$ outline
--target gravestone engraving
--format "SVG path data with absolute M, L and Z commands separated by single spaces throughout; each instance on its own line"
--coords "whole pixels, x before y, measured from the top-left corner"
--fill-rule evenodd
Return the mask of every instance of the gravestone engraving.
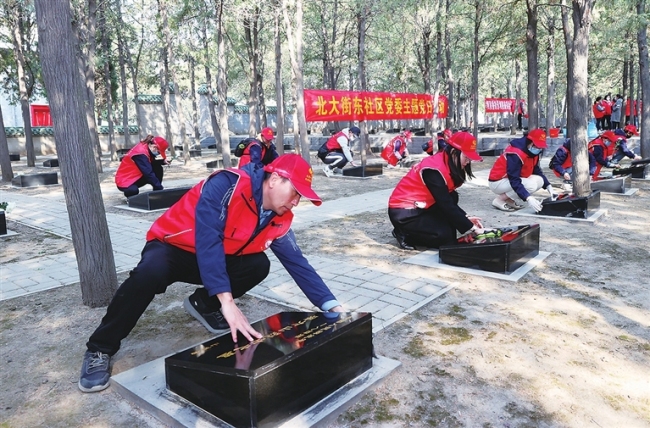
M 356 177 L 368 177 L 375 176 L 383 174 L 383 169 L 381 164 L 372 165 L 358 166 L 349 168 L 345 168 L 341 171 L 343 176 Z
M 43 162 L 43 167 L 59 167 L 59 163 L 58 158 L 54 158 L 52 159 L 48 159 Z
M 166 189 L 141 193 L 128 198 L 127 203 L 130 208 L 135 208 L 145 210 L 150 210 L 165 209 L 170 207 L 180 199 L 186 192 L 190 190 L 190 187 Z
M 234 344 L 230 332 L 180 352 L 165 359 L 166 384 L 168 389 L 220 419 L 237 427 L 267 427 L 275 426 L 306 409 L 372 367 L 372 316 L 368 313 L 338 313 L 282 312 L 252 324 L 264 337 L 249 343 L 240 335 L 238 344 Z
M 460 242 L 455 244 L 440 246 L 439 251 L 440 262 L 456 266 L 476 268 L 487 271 L 501 273 L 513 272 L 531 259 L 539 254 L 539 244 L 540 228 L 538 224 L 527 225 L 516 226 L 497 229 L 493 235 L 488 233 L 483 237 L 479 236 L 474 242 L 468 243 Z
M 12 179 L 12 185 L 18 187 L 35 187 L 39 186 L 46 185 L 58 184 L 58 177 L 56 171 L 51 173 L 41 173 L 37 174 L 21 175 L 17 176 Z
M 616 193 L 626 193 L 626 190 L 631 187 L 631 179 L 629 175 L 624 176 L 600 179 L 591 183 L 591 191 L 600 190 L 601 192 Z
M 553 201 L 550 197 L 542 201 L 542 210 L 536 214 L 543 215 L 576 218 L 581 218 L 585 219 L 596 212 L 600 207 L 600 191 L 596 190 L 586 197 L 578 197 L 572 194 L 559 195 L 557 199 Z

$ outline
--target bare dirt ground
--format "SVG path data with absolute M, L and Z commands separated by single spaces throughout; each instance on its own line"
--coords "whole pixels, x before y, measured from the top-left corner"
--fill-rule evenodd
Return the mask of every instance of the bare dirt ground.
M 650 245 L 650 183 L 634 183 L 641 190 L 631 197 L 602 195 L 601 205 L 609 214 L 595 224 L 542 219 L 540 250 L 552 253 L 544 262 L 516 283 L 431 269 L 431 275 L 460 285 L 374 336 L 376 353 L 399 361 L 403 364 L 380 385 L 331 423 L 330 427 L 597 427 L 650 427 Z M 79 285 L 74 285 L 0 302 L 0 427 L 157 427 L 162 425 L 142 410 L 133 407 L 111 388 L 97 394 L 82 394 L 76 387 L 85 342 L 105 312 L 105 308 L 90 309 L 81 304 Z M 304 253 L 355 262 L 367 266 L 388 266 L 397 270 L 410 268 L 402 261 L 415 253 L 397 248 L 385 210 L 322 223 L 317 227 L 296 233 Z M 114 359 L 113 374 L 118 373 L 210 338 L 210 334 L 182 309 L 181 302 L 194 286 L 176 283 L 154 301 Z M 68 240 L 18 224 L 9 217 L 8 227 L 21 235 L 1 240 L 0 264 L 73 249 Z M 386 170 L 383 177 L 366 180 L 326 179 L 316 166 L 315 188 L 325 201 L 394 186 L 406 170 Z M 487 188 L 461 187 L 461 205 L 467 212 L 481 216 L 488 227 L 525 224 L 531 220 L 498 211 L 489 206 L 493 196 Z M 285 309 L 281 306 L 246 296 L 239 303 L 249 320 L 255 320 Z M 166 173 L 166 180 L 207 176 L 203 158 L 187 166 L 176 164 Z M 124 198 L 114 194 L 105 198 L 108 213 Z M 495 158 L 488 158 L 475 169 L 489 169 Z M 101 182 L 111 183 L 114 172 L 102 173 Z M 36 194 L 44 189 L 29 189 Z

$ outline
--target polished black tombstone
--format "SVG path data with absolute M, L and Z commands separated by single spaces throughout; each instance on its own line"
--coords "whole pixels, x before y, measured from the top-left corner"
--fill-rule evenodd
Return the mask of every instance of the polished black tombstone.
M 122 148 L 124 149 L 118 149 L 116 150 L 116 154 L 119 156 L 123 156 L 127 154 L 130 150 L 131 149 Z
M 368 177 L 375 176 L 383 174 L 383 169 L 381 164 L 373 164 L 375 165 L 356 166 L 357 167 L 346 168 L 342 169 L 342 175 L 350 177 Z
M 542 210 L 536 214 L 541 215 L 586 219 L 591 215 L 595 213 L 600 207 L 600 191 L 596 190 L 591 192 L 589 196 L 585 197 L 578 197 L 572 194 L 567 194 L 559 195 L 556 200 L 551 200 L 551 198 L 547 198 L 542 201 Z
M 499 156 L 503 153 L 503 149 L 492 149 L 488 150 L 484 150 L 478 151 L 479 155 L 482 156 Z
M 19 161 L 20 159 L 20 155 L 18 154 L 10 154 L 9 157 L 10 157 L 10 161 Z
M 43 167 L 59 167 L 59 163 L 58 158 L 52 158 L 54 159 L 49 159 L 44 161 L 43 163 Z
M 45 185 L 49 185 L 58 184 L 58 177 L 56 172 L 49 173 L 41 173 L 37 174 L 21 175 L 17 176 L 12 179 L 12 185 L 18 187 L 35 187 Z
M 253 328 L 264 335 L 250 344 L 241 336 L 236 349 L 229 333 L 187 349 L 165 359 L 166 384 L 168 389 L 222 420 L 236 427 L 273 427 L 300 413 L 372 367 L 372 317 L 370 313 L 339 313 L 282 312 L 252 324 Z
M 195 158 L 200 157 L 202 156 L 201 149 L 199 148 L 195 149 L 191 149 L 189 150 L 190 156 L 190 158 Z
M 632 160 L 631 163 L 632 166 L 641 165 L 650 165 L 650 158 L 643 158 L 645 159 L 636 160 Z
M 130 208 L 135 208 L 145 210 L 150 210 L 165 209 L 170 207 L 180 199 L 186 192 L 190 190 L 190 187 L 180 188 L 166 189 L 147 192 L 142 193 L 129 197 L 127 203 Z
M 591 183 L 591 191 L 600 190 L 601 192 L 616 193 L 626 193 L 626 190 L 631 187 L 631 179 L 629 175 L 617 177 L 607 178 L 599 178 L 598 180 Z
M 220 169 L 224 167 L 223 164 L 223 159 L 217 159 L 217 160 L 206 162 L 206 165 L 207 169 L 211 170 L 212 169 Z
M 0 235 L 6 235 L 7 233 L 7 229 L 5 211 L 3 210 L 1 211 L 0 212 Z
M 638 164 L 636 165 L 632 165 L 626 168 L 617 168 L 612 171 L 612 175 L 615 176 L 627 175 L 631 175 L 631 178 L 644 179 L 646 178 L 646 171 L 649 165 L 645 164 Z
M 439 250 L 439 258 L 442 263 L 456 266 L 476 268 L 487 271 L 501 273 L 513 272 L 534 257 L 539 253 L 539 244 L 540 228 L 538 224 L 500 228 L 501 237 L 490 237 L 478 239 L 471 243 L 459 243 L 441 246 Z

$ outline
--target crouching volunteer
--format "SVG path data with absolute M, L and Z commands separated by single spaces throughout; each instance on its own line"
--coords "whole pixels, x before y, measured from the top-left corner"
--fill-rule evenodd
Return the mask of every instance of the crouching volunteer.
M 334 172 L 339 171 L 349 162 L 351 166 L 356 166 L 353 161 L 353 157 L 350 145 L 352 141 L 360 136 L 360 128 L 354 126 L 349 128 L 345 128 L 332 136 L 319 148 L 317 155 L 324 163 L 323 171 L 327 177 L 331 177 Z
M 147 234 L 147 239 L 138 264 L 118 289 L 99 325 L 87 342 L 78 386 L 84 393 L 104 390 L 109 385 L 111 357 L 120 349 L 121 341 L 127 337 L 156 294 L 164 293 L 169 285 L 180 282 L 203 285 L 183 301 L 185 309 L 210 331 L 216 334 L 229 328 L 234 342 L 239 331 L 249 342 L 260 336 L 234 302 L 268 276 L 270 262 L 264 251 L 270 248 L 311 302 L 323 311 L 342 312 L 342 308 L 329 289 L 300 251 L 290 226 L 293 218 L 292 210 L 303 196 L 317 206 L 322 201 L 312 189 L 313 170 L 300 155 L 289 154 L 279 157 L 262 169 L 252 163 L 240 169 L 218 170 L 190 190 L 175 204 L 154 222 Z
M 396 136 L 391 139 L 381 153 L 381 157 L 388 162 L 388 168 L 395 168 L 402 160 L 408 156 L 407 144 L 412 142 L 412 133 L 408 130 L 403 130 Z
M 158 136 L 148 135 L 145 139 L 133 147 L 123 158 L 117 170 L 115 177 L 115 183 L 119 190 L 123 192 L 126 197 L 137 195 L 139 192 L 139 188 L 148 184 L 152 186 L 154 190 L 163 190 L 162 182 L 163 178 L 163 165 L 167 165 L 166 151 L 169 146 L 168 142 L 163 138 Z M 163 159 L 157 159 L 158 155 Z
M 437 248 L 441 245 L 453 243 L 457 241 L 457 231 L 462 234 L 469 233 L 482 234 L 484 230 L 480 218 L 467 215 L 458 205 L 459 199 L 456 189 L 462 185 L 466 180 L 474 177 L 471 170 L 471 161 L 483 161 L 476 151 L 476 140 L 472 134 L 465 132 L 460 132 L 453 135 L 444 150 L 424 159 L 413 167 L 399 182 L 389 198 L 388 216 L 394 228 L 392 233 L 401 249 L 413 250 L 415 246 Z
M 512 140 L 510 144 L 496 161 L 489 174 L 489 188 L 498 195 L 492 202 L 493 207 L 503 211 L 513 211 L 524 207 L 524 201 L 537 212 L 542 210 L 542 202 L 531 195 L 542 188 L 546 189 L 553 199 L 555 197 L 554 190 L 539 166 L 539 160 L 543 149 L 547 147 L 545 131 L 539 128 L 531 130 L 525 137 Z

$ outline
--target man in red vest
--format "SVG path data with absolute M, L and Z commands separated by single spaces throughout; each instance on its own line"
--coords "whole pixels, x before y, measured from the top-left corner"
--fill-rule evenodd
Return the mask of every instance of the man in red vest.
M 381 157 L 388 162 L 388 168 L 395 168 L 400 161 L 408 155 L 407 144 L 411 142 L 412 133 L 408 130 L 404 130 L 399 134 L 391 139 L 381 153 Z
M 313 170 L 300 155 L 288 154 L 279 157 L 262 169 L 252 163 L 239 169 L 218 170 L 194 187 L 152 224 L 139 262 L 126 281 L 119 287 L 100 324 L 88 340 L 78 387 L 84 392 L 95 392 L 107 388 L 110 377 L 110 359 L 119 350 L 121 341 L 129 334 L 156 294 L 164 293 L 169 285 L 180 282 L 202 285 L 184 301 L 184 308 L 214 334 L 229 328 L 236 343 L 238 332 L 250 341 L 263 336 L 253 328 L 234 302 L 269 275 L 270 262 L 264 251 L 270 248 L 310 301 L 323 311 L 342 312 L 343 308 L 297 246 L 295 236 L 290 227 L 293 217 L 292 210 L 303 196 L 317 206 L 323 202 L 312 189 Z
M 162 182 L 163 176 L 163 165 L 167 165 L 166 155 L 166 151 L 169 146 L 168 142 L 163 138 L 158 136 L 148 135 L 145 139 L 135 146 L 125 155 L 120 164 L 116 173 L 115 182 L 119 190 L 122 191 L 127 198 L 139 194 L 139 188 L 149 183 L 155 190 L 163 190 Z M 161 155 L 162 160 L 155 159 Z
M 263 165 L 267 165 L 279 156 L 273 143 L 274 133 L 272 129 L 266 126 L 260 133 L 259 139 L 253 138 L 246 139 L 239 144 L 235 152 L 237 156 L 237 150 L 241 148 L 242 154 L 241 154 L 238 166 L 240 168 L 249 163 L 254 163 Z
M 531 195 L 541 188 L 547 189 L 552 198 L 556 196 L 551 185 L 539 166 L 539 159 L 543 149 L 547 147 L 545 130 L 538 128 L 530 131 L 525 137 L 512 140 L 510 144 L 496 161 L 489 173 L 489 187 L 497 196 L 492 203 L 494 207 L 503 211 L 513 211 L 524 207 L 524 201 L 537 212 L 541 211 L 542 203 Z
M 349 128 L 345 128 L 332 136 L 320 147 L 317 154 L 324 164 L 323 170 L 326 176 L 330 177 L 336 172 L 338 172 L 349 162 L 351 166 L 356 166 L 353 161 L 353 157 L 350 145 L 352 141 L 360 136 L 360 129 L 355 126 Z

